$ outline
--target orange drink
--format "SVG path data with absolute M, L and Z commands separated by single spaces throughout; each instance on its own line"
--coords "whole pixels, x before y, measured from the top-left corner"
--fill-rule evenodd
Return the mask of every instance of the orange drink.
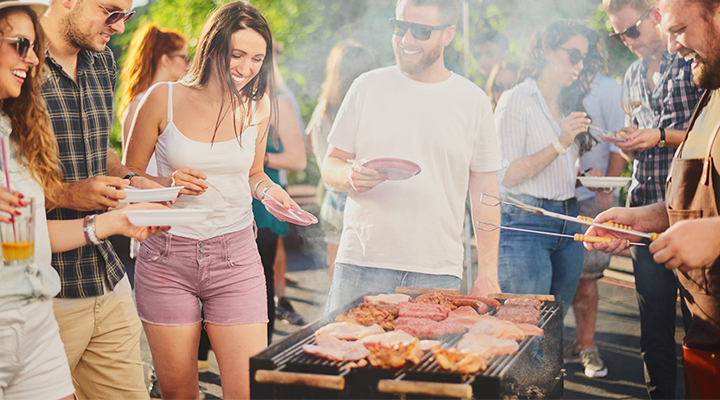
M 2 244 L 2 252 L 4 257 L 6 261 L 17 261 L 26 260 L 32 258 L 34 251 L 34 243 L 30 242 L 7 242 Z
M 28 207 L 19 208 L 21 215 L 15 215 L 13 223 L 0 223 L 0 240 L 2 251 L 3 262 L 5 266 L 18 266 L 32 263 L 34 258 L 35 226 L 35 206 L 34 198 L 30 198 Z

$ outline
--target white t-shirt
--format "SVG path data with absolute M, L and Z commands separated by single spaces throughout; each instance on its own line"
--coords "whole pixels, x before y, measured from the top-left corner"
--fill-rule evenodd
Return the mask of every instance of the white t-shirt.
M 500 169 L 500 160 L 490 101 L 482 90 L 466 79 L 454 74 L 443 82 L 430 84 L 418 82 L 404 75 L 396 65 L 368 72 L 356 79 L 343 101 L 328 139 L 330 144 L 345 152 L 354 153 L 356 159 L 390 157 L 410 160 L 421 166 L 421 173 L 407 180 L 384 182 L 367 192 L 361 193 L 350 191 L 345 210 L 344 227 L 338 250 L 337 262 L 357 265 L 431 274 L 447 274 L 461 277 L 463 254 L 461 239 L 466 198 L 470 171 L 489 172 Z

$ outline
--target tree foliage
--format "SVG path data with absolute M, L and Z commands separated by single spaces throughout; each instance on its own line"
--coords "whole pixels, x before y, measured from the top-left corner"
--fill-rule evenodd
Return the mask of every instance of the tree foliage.
M 324 79 L 325 61 L 332 47 L 339 41 L 352 39 L 367 46 L 375 54 L 379 67 L 394 64 L 388 18 L 393 17 L 396 0 L 251 0 L 252 4 L 262 11 L 272 29 L 274 40 L 284 44 L 280 60 L 280 70 L 287 84 L 296 94 L 304 120 L 308 121 L 320 92 L 320 86 Z M 511 61 L 521 62 L 533 34 L 555 20 L 565 18 L 583 20 L 607 38 L 609 22 L 598 0 L 460 0 L 467 2 L 468 16 L 468 32 L 471 37 L 489 29 L 501 31 L 510 38 Z M 146 21 L 153 21 L 163 27 L 176 29 L 190 37 L 190 50 L 192 54 L 202 27 L 210 13 L 229 0 L 158 0 L 138 9 L 138 14 L 126 27 L 125 33 L 113 37 L 111 44 L 121 64 L 123 60 L 121 54 L 137 27 Z M 622 45 L 610 40 L 604 40 L 608 51 L 608 75 L 618 80 L 635 57 Z M 463 73 L 456 68 L 463 65 L 466 52 L 463 48 L 463 28 L 461 19 L 454 42 L 446 51 L 446 61 L 456 72 Z M 119 126 L 114 131 L 113 145 L 119 145 Z M 477 68 L 474 60 L 470 58 L 470 76 Z

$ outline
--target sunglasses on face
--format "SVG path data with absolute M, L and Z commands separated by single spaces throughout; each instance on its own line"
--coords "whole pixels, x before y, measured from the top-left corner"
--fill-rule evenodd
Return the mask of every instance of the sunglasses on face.
M 127 22 L 135 13 L 135 11 L 117 11 L 111 12 L 106 9 L 98 0 L 95 0 L 98 5 L 106 12 L 109 14 L 105 21 L 105 26 L 110 26 L 120 21 Z
M 584 58 L 580 50 L 573 48 L 567 48 L 559 47 L 559 49 L 561 49 L 567 52 L 569 60 L 572 65 L 575 65 L 584 60 Z
M 188 55 L 172 53 L 168 53 L 167 55 L 172 58 L 175 57 L 182 57 L 183 59 L 186 63 L 190 63 L 191 61 L 190 56 Z
M 390 22 L 393 29 L 393 34 L 401 37 L 405 35 L 409 29 L 413 37 L 417 40 L 424 41 L 429 39 L 433 31 L 443 29 L 449 27 L 449 24 L 434 26 L 407 22 L 398 20 L 394 18 L 390 18 Z
M 623 44 L 623 36 L 625 36 L 632 39 L 636 39 L 640 36 L 640 32 L 638 28 L 644 19 L 645 19 L 649 16 L 652 9 L 649 9 L 642 14 L 640 18 L 636 21 L 637 22 L 622 32 L 618 33 L 614 32 L 610 34 L 610 37 Z
M 27 56 L 30 48 L 34 45 L 34 41 L 29 40 L 28 38 L 20 37 L 0 37 L 0 39 L 11 41 L 15 42 L 14 46 L 20 58 L 23 59 Z

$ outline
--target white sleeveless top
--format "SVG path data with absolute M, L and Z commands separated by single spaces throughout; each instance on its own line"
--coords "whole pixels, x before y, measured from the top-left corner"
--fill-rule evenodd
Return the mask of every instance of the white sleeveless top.
M 186 166 L 204 173 L 207 177 L 206 181 L 210 185 L 206 192 L 199 196 L 182 195 L 172 207 L 177 209 L 190 208 L 209 208 L 213 210 L 203 223 L 190 226 L 173 226 L 169 233 L 179 236 L 196 239 L 205 239 L 241 230 L 251 225 L 253 221 L 251 188 L 249 186 L 249 171 L 255 156 L 255 145 L 258 133 L 256 125 L 251 125 L 242 132 L 240 138 L 222 142 L 204 143 L 191 140 L 178 130 L 173 121 L 172 96 L 173 83 L 168 83 L 168 110 L 167 125 L 163 132 L 159 135 L 155 150 L 157 159 L 158 173 L 160 177 L 170 177 L 180 166 Z M 253 102 L 253 115 L 256 106 Z

